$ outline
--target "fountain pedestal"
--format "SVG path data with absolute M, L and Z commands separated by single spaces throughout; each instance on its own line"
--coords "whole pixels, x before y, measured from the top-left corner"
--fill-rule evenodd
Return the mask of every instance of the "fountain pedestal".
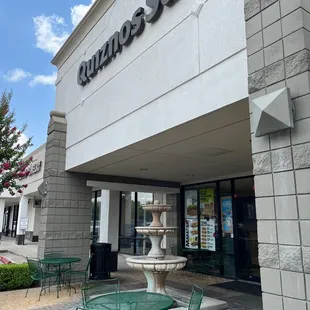
M 144 271 L 144 274 L 147 280 L 148 285 L 147 290 L 147 292 L 154 292 L 163 294 L 167 295 L 166 289 L 165 286 L 166 279 L 169 272 L 158 272 L 148 271 Z
M 148 283 L 147 292 L 152 292 L 156 293 L 167 294 L 165 287 L 166 278 L 169 272 L 172 271 L 181 269 L 186 265 L 187 259 L 184 257 L 165 255 L 160 245 L 164 235 L 175 232 L 178 227 L 164 227 L 160 220 L 161 213 L 169 211 L 171 207 L 167 205 L 160 205 L 158 201 L 155 201 L 153 205 L 144 206 L 143 209 L 152 213 L 153 221 L 151 225 L 146 227 L 136 227 L 136 232 L 149 236 L 152 245 L 150 251 L 147 256 L 129 257 L 126 260 L 128 265 L 134 269 L 138 269 L 143 271 Z

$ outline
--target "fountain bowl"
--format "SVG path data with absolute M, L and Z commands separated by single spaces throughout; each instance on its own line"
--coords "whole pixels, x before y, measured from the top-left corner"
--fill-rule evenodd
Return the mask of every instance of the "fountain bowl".
M 171 206 L 167 205 L 156 204 L 152 205 L 146 205 L 142 207 L 143 209 L 144 210 L 150 212 L 167 212 L 171 210 Z
M 143 271 L 144 274 L 147 280 L 147 292 L 158 293 L 162 294 L 167 295 L 166 287 L 165 286 L 166 278 L 169 272 L 182 269 L 186 264 L 187 260 L 188 259 L 184 257 L 167 255 L 160 259 L 158 259 L 145 256 L 130 257 L 126 258 L 127 264 L 134 269 Z
M 156 259 L 150 258 L 146 256 L 138 256 L 130 257 L 126 258 L 127 264 L 131 267 L 135 269 L 146 271 L 159 272 L 168 272 L 178 270 L 184 268 L 186 264 L 187 260 L 187 258 L 179 256 L 166 255 L 164 258 L 160 259 Z
M 145 226 L 143 227 L 135 227 L 135 228 L 138 234 L 139 233 L 150 236 L 163 236 L 167 234 L 170 234 L 174 232 L 179 228 L 175 227 L 159 227 Z

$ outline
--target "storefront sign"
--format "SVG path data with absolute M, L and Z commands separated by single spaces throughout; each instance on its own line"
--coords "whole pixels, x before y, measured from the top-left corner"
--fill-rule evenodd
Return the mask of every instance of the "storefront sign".
M 28 219 L 29 221 L 28 217 L 21 217 L 20 222 L 20 229 L 23 230 L 27 230 L 28 228 Z
M 145 28 L 145 22 L 152 23 L 158 20 L 162 13 L 165 6 L 172 6 L 177 0 L 146 0 L 146 5 L 153 10 L 149 14 L 145 14 L 145 10 L 143 7 L 139 7 L 134 13 L 131 21 L 129 20 L 125 21 L 120 30 L 115 32 L 91 58 L 87 61 L 83 61 L 78 68 L 77 79 L 77 83 L 80 85 L 85 85 L 92 80 L 91 78 L 95 77 L 99 70 L 101 70 L 105 67 L 115 58 L 117 54 L 121 52 L 123 46 L 129 46 L 135 37 L 141 35 Z
M 42 165 L 42 161 L 39 161 L 39 162 L 36 160 L 31 163 L 30 164 L 26 170 L 27 171 L 29 171 L 29 174 L 26 176 L 20 179 L 24 179 L 27 178 L 27 177 L 37 173 L 41 171 Z

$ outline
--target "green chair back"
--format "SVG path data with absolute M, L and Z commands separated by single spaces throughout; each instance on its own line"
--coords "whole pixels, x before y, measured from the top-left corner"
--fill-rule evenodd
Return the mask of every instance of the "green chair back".
M 29 258 L 27 256 L 27 262 L 29 267 L 30 277 L 34 280 L 38 280 L 42 279 L 42 270 L 41 263 L 39 259 L 35 259 Z
M 91 254 L 88 260 L 88 264 L 87 262 L 86 268 L 84 272 L 84 282 L 87 282 L 89 275 L 89 271 L 92 258 L 92 256 Z
M 196 285 L 194 285 L 192 289 L 192 292 L 190 301 L 189 305 L 188 310 L 199 310 L 202 302 L 203 296 L 203 289 L 199 287 Z
M 44 254 L 44 258 L 52 258 L 63 257 L 65 256 L 63 251 L 55 251 L 51 252 L 45 252 Z
M 83 307 L 87 307 L 87 302 L 92 299 L 98 296 L 113 293 L 119 293 L 120 288 L 119 279 L 115 278 L 112 279 L 104 280 L 93 282 L 84 282 L 82 285 L 81 289 L 82 293 Z

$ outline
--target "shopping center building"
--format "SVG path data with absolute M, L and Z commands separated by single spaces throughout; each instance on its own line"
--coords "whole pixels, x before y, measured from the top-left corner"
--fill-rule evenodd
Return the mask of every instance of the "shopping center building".
M 172 210 L 163 220 L 167 226 L 179 226 L 178 234 L 165 238 L 163 245 L 167 252 L 175 251 L 192 259 L 192 263 L 220 257 L 215 269 L 220 276 L 262 283 L 264 310 L 289 309 L 306 309 L 310 299 L 310 44 L 310 2 L 301 0 L 163 0 L 159 1 L 131 0 L 97 0 L 51 62 L 58 68 L 55 109 L 51 112 L 46 146 L 43 182 L 38 190 L 42 198 L 39 240 L 39 257 L 46 251 L 63 249 L 69 255 L 79 255 L 87 262 L 90 237 L 112 244 L 112 250 L 130 254 L 145 254 L 150 245 L 144 237 L 136 233 L 134 227 L 148 225 L 151 220 L 141 207 L 155 200 L 172 205 Z M 205 268 L 198 264 L 200 272 L 208 272 L 207 262 Z
M 33 157 L 33 161 L 27 169 L 30 172 L 28 176 L 20 180 L 21 184 L 27 184 L 27 188 L 23 189 L 23 194 L 16 193 L 12 197 L 8 191 L 3 192 L 0 197 L 0 234 L 7 237 L 16 238 L 17 244 L 23 244 L 26 239 L 33 242 L 38 242 L 40 227 L 41 205 L 41 197 L 38 191 L 38 187 L 42 184 L 45 158 L 45 153 L 46 145 L 44 144 L 26 156 L 25 159 Z

